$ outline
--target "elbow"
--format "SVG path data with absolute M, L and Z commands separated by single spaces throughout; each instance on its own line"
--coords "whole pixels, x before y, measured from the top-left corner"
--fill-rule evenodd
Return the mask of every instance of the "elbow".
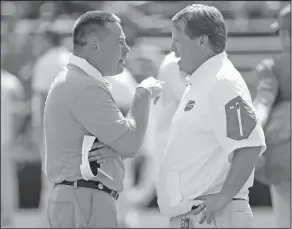
M 125 158 L 133 158 L 137 155 L 138 151 L 139 150 L 135 151 L 131 151 L 121 152 L 122 157 Z
M 129 158 L 134 158 L 138 153 L 140 148 L 140 144 L 132 144 L 129 148 L 125 149 L 121 152 L 120 152 L 122 156 L 122 157 Z

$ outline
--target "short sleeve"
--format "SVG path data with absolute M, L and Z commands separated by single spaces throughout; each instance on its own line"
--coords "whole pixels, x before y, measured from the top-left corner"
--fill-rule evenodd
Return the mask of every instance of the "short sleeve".
M 265 151 L 266 147 L 264 133 L 262 128 L 256 117 L 248 89 L 232 82 L 228 80 L 222 80 L 222 82 L 218 83 L 210 95 L 211 123 L 213 132 L 222 148 L 224 148 L 232 158 L 232 152 L 235 150 L 241 148 L 262 146 L 261 154 Z
M 131 128 L 128 122 L 124 117 L 119 109 L 115 103 L 110 93 L 100 86 L 88 86 L 75 96 L 71 106 L 71 110 L 76 119 L 93 135 L 97 137 L 99 141 L 103 142 L 103 143 L 108 145 L 116 141 L 130 130 Z

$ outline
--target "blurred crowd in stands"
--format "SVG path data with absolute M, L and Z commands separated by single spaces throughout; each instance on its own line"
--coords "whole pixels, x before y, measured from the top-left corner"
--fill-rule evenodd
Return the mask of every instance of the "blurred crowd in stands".
M 144 79 L 150 76 L 157 78 L 159 74 L 165 75 L 169 73 L 163 73 L 160 67 L 161 62 L 157 62 L 156 56 L 164 57 L 166 53 L 157 46 L 140 44 L 138 37 L 165 36 L 170 36 L 170 20 L 172 16 L 187 5 L 194 3 L 200 3 L 213 5 L 219 9 L 225 18 L 234 22 L 235 28 L 232 32 L 238 32 L 243 35 L 249 33 L 248 24 L 251 19 L 272 20 L 276 19 L 279 11 L 287 2 L 277 1 L 139 1 L 19 1 L 1 1 L 1 82 L 3 76 L 8 74 L 13 76 L 18 86 L 14 89 L 16 98 L 13 104 L 18 114 L 12 123 L 5 121 L 7 125 L 5 132 L 1 134 L 1 139 L 14 125 L 14 148 L 11 156 L 15 166 L 14 170 L 17 187 L 17 208 L 41 208 L 49 186 L 44 180 L 41 170 L 40 158 L 42 150 L 42 119 L 44 103 L 52 80 L 67 62 L 69 54 L 72 50 L 71 33 L 74 22 L 81 14 L 91 10 L 108 10 L 119 16 L 122 20 L 122 24 L 128 44 L 131 48 L 125 70 L 120 76 L 116 76 L 109 79 L 113 85 L 113 93 L 122 112 L 126 113 L 129 108 L 135 87 Z M 148 151 L 155 151 L 153 142 L 156 142 L 150 130 L 138 157 L 127 163 L 128 176 L 125 182 L 128 189 L 124 200 L 129 206 L 156 207 L 155 192 L 155 169 L 152 163 L 157 163 Z M 179 99 L 182 92 L 179 85 L 177 90 L 168 99 Z M 260 195 L 265 196 L 266 189 L 259 189 Z M 262 205 L 271 205 L 269 199 Z M 1 108 L 5 106 L 1 97 Z M 121 207 L 125 209 L 126 203 L 122 203 Z M 263 29 L 257 27 L 253 32 Z M 156 121 L 150 120 L 149 126 Z M 272 32 L 267 31 L 267 36 Z M 181 85 L 185 85 L 181 79 Z M 119 216 L 123 219 L 123 213 Z M 14 178 L 5 177 L 9 180 Z M 3 121 L 1 116 L 1 126 Z M 165 121 L 165 125 L 170 125 Z

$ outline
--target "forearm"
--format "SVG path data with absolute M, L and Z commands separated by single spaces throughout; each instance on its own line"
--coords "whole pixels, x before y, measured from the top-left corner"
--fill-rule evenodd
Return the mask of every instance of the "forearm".
M 221 192 L 224 196 L 227 196 L 230 200 L 236 195 L 246 182 L 251 174 L 256 165 L 261 148 L 262 147 L 249 147 L 247 148 L 243 148 L 239 149 L 234 152 L 234 156 L 232 160 L 230 169 L 227 176 L 222 189 Z
M 142 144 L 146 131 L 148 123 L 150 104 L 150 94 L 146 89 L 142 88 L 137 88 L 136 91 L 131 108 L 126 118 L 131 126 L 131 130 L 129 131 L 117 141 L 110 145 L 110 147 L 117 151 L 121 156 L 126 157 L 134 157 L 138 151 Z

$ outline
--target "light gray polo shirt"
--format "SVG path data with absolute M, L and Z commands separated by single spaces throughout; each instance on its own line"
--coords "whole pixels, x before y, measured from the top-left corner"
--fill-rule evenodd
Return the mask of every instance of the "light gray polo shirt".
M 97 137 L 100 142 L 109 145 L 116 141 L 130 130 L 129 124 L 120 111 L 115 102 L 109 89 L 110 85 L 107 83 L 98 70 L 91 65 L 84 59 L 71 54 L 69 63 L 54 80 L 50 88 L 46 102 L 44 113 L 45 154 L 43 161 L 43 169 L 49 181 L 55 183 L 61 182 L 65 180 L 72 181 L 83 178 L 80 171 L 82 142 L 84 135 L 91 135 Z M 122 185 L 124 177 L 124 165 L 122 160 L 111 160 L 109 165 L 111 171 L 107 171 L 114 178 L 114 182 L 105 177 L 100 179 L 107 187 L 117 191 L 122 191 L 123 187 Z

